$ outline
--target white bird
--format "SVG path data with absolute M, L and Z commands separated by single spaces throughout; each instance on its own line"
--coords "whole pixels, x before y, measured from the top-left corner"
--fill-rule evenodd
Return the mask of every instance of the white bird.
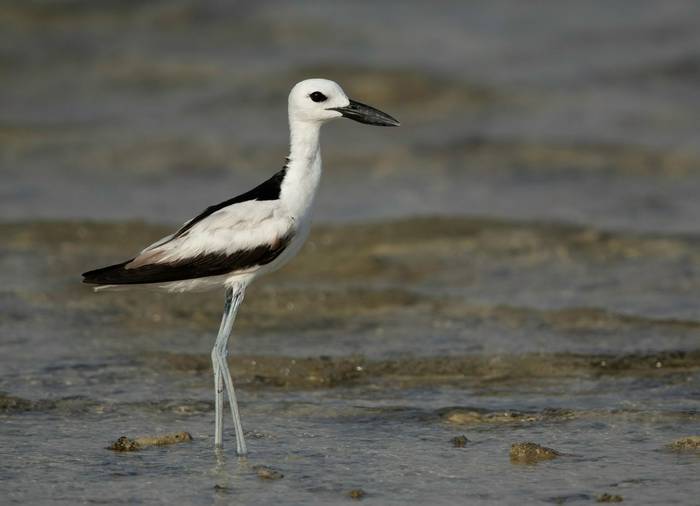
M 225 303 L 222 321 L 211 355 L 215 380 L 215 447 L 222 447 L 224 385 L 227 392 L 233 420 L 238 454 L 243 456 L 247 451 L 234 388 L 226 358 L 228 353 L 227 344 L 236 314 L 248 284 L 259 275 L 276 270 L 298 253 L 309 232 L 313 205 L 321 174 L 319 135 L 321 125 L 330 120 L 341 117 L 376 126 L 399 126 L 399 122 L 389 115 L 367 105 L 350 100 L 338 84 L 327 79 L 309 79 L 297 83 L 291 90 L 288 101 L 288 112 L 290 132 L 290 151 L 285 167 L 270 178 L 246 193 L 209 207 L 172 234 L 147 247 L 133 258 L 124 262 L 84 273 L 83 282 L 96 285 L 95 290 L 121 289 L 136 285 L 176 292 L 225 288 Z

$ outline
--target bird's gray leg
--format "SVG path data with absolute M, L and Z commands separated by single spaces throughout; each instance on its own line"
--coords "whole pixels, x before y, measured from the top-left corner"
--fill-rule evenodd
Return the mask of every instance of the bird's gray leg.
M 214 375 L 215 391 L 215 447 L 220 448 L 224 445 L 222 440 L 223 430 L 223 399 L 224 389 L 223 374 L 219 362 L 217 345 L 220 341 L 228 338 L 224 336 L 227 322 L 228 314 L 230 311 L 230 295 L 227 290 L 224 312 L 215 344 L 212 350 L 211 356 Z
M 215 392 L 215 447 L 220 448 L 222 447 L 223 422 L 223 396 L 224 388 L 223 379 L 217 355 L 216 345 L 212 350 L 212 362 L 214 374 Z
M 227 288 L 226 293 L 224 312 L 222 323 L 212 354 L 212 359 L 218 362 L 218 372 L 222 379 L 226 387 L 228 393 L 229 403 L 233 419 L 236 437 L 237 451 L 238 455 L 245 455 L 247 451 L 234 388 L 227 362 L 227 355 L 228 353 L 227 344 L 232 328 L 238 308 L 243 299 L 245 288 L 243 285 L 235 285 L 235 286 Z

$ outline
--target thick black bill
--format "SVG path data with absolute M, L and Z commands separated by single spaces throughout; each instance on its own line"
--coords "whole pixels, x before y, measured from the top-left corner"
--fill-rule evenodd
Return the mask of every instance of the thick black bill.
M 400 126 L 400 122 L 391 116 L 370 106 L 351 100 L 348 106 L 330 109 L 340 112 L 345 117 L 362 123 L 379 126 Z

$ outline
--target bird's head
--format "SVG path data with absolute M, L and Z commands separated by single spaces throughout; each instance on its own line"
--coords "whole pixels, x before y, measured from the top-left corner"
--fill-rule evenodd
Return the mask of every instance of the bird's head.
M 289 112 L 290 122 L 298 121 L 314 123 L 324 123 L 332 119 L 344 117 L 363 123 L 379 126 L 400 126 L 399 121 L 389 115 L 370 106 L 349 99 L 340 86 L 335 82 L 324 79 L 315 78 L 298 82 L 292 89 L 289 96 Z

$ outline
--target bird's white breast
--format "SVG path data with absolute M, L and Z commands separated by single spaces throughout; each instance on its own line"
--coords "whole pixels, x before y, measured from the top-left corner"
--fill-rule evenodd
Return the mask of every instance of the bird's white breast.
M 297 166 L 297 161 L 290 160 L 285 178 L 282 184 L 279 201 L 281 217 L 286 217 L 292 224 L 294 234 L 291 242 L 282 254 L 272 262 L 260 268 L 260 273 L 271 272 L 281 267 L 294 257 L 301 249 L 309 234 L 312 220 L 313 207 L 320 182 L 321 172 L 321 161 L 320 152 L 317 152 L 316 156 L 303 166 Z

